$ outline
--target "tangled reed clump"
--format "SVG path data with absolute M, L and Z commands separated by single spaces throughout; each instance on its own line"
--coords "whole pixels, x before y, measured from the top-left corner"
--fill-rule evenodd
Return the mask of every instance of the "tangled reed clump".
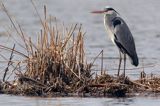
M 3 4 L 3 8 L 5 12 L 9 18 L 17 33 L 20 37 L 24 43 L 24 47 L 27 53 L 27 55 L 19 51 L 15 50 L 15 44 L 13 48 L 9 48 L 2 45 L 1 44 L 1 49 L 11 51 L 10 61 L 7 67 L 3 78 L 3 82 L 5 82 L 5 78 L 7 74 L 10 65 L 9 64 L 15 62 L 11 62 L 12 61 L 13 54 L 17 54 L 23 56 L 24 58 L 25 59 L 20 62 L 18 62 L 18 66 L 21 66 L 21 62 L 23 61 L 23 66 L 25 61 L 25 70 L 24 72 L 20 71 L 17 67 L 15 67 L 17 79 L 14 82 L 13 87 L 13 89 L 15 85 L 17 90 L 23 94 L 24 94 L 45 95 L 49 92 L 58 92 L 69 93 L 74 91 L 74 92 L 83 85 L 88 83 L 92 76 L 91 71 L 91 64 L 88 64 L 85 58 L 84 45 L 83 36 L 84 38 L 85 33 L 82 32 L 81 25 L 76 24 L 71 26 L 70 28 L 67 28 L 63 25 L 60 27 L 58 23 L 54 17 L 54 22 L 52 22 L 52 17 L 48 18 L 46 14 L 46 6 L 44 6 L 44 12 L 45 16 L 43 20 L 40 16 L 40 20 L 42 27 L 40 31 L 36 44 L 32 40 L 31 38 L 26 35 L 25 34 L 19 24 L 17 28 L 16 25 L 12 19 L 4 5 Z M 39 17 L 39 13 L 37 12 L 37 13 Z
M 27 60 L 26 72 L 21 76 L 20 76 L 19 80 L 21 83 L 19 86 L 23 83 L 27 81 L 27 80 L 35 83 L 40 87 L 40 89 L 44 87 L 43 93 L 44 92 L 48 92 L 52 91 L 57 92 L 64 92 L 68 93 L 74 91 L 78 88 L 80 87 L 88 81 L 91 77 L 91 69 L 90 65 L 87 64 L 84 57 L 83 37 L 84 35 L 81 30 L 81 27 L 79 27 L 77 33 L 76 31 L 77 25 L 76 25 L 63 35 L 59 34 L 61 33 L 53 27 L 49 27 L 47 23 L 45 21 L 45 27 L 43 27 L 41 38 L 39 38 L 38 43 L 35 50 L 34 45 L 30 45 L 31 54 Z M 74 39 L 73 34 L 77 35 Z M 37 90 L 37 86 L 32 86 L 34 87 L 32 88 L 36 87 Z

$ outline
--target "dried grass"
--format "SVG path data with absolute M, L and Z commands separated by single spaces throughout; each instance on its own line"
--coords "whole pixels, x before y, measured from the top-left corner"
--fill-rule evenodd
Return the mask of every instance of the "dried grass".
M 16 54 L 26 57 L 22 61 L 26 63 L 26 68 L 25 72 L 19 71 L 15 72 L 19 79 L 15 82 L 16 87 L 20 88 L 20 92 L 25 94 L 26 90 L 32 94 L 33 94 L 40 90 L 41 88 L 41 93 L 38 95 L 43 95 L 47 93 L 52 91 L 55 92 L 65 92 L 69 93 L 75 91 L 81 87 L 82 86 L 88 83 L 92 76 L 91 73 L 91 65 L 86 62 L 84 48 L 84 43 L 83 39 L 85 34 L 82 31 L 81 25 L 76 24 L 71 26 L 70 28 L 65 28 L 65 26 L 58 28 L 57 22 L 52 23 L 51 21 L 48 21 L 48 19 L 46 11 L 46 6 L 44 6 L 44 11 L 45 17 L 42 21 L 41 16 L 40 18 L 42 26 L 42 28 L 40 31 L 40 35 L 38 36 L 36 44 L 32 42 L 32 38 L 29 37 L 25 35 L 20 25 L 19 24 L 17 28 L 13 21 L 4 5 L 3 6 L 4 10 L 7 15 L 9 18 L 17 33 L 20 37 L 24 43 L 24 45 L 20 45 L 26 49 L 27 55 L 15 50 L 15 45 L 13 49 L 5 46 L 1 45 L 1 49 L 11 51 L 11 56 L 12 57 L 13 53 L 18 53 Z M 3 82 L 5 82 L 6 73 L 7 73 L 9 65 L 12 60 L 12 58 L 11 58 L 10 59 L 3 78 Z M 38 10 L 35 7 L 36 11 Z M 33 6 L 35 6 L 34 3 Z

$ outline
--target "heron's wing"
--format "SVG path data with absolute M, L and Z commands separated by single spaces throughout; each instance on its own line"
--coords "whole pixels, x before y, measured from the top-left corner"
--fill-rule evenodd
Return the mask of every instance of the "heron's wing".
M 117 17 L 112 20 L 112 25 L 111 29 L 114 34 L 115 38 L 114 40 L 116 44 L 119 48 L 121 51 L 127 53 L 131 58 L 133 55 L 137 55 L 136 53 L 134 40 L 132 35 L 127 25 L 123 19 L 119 17 Z

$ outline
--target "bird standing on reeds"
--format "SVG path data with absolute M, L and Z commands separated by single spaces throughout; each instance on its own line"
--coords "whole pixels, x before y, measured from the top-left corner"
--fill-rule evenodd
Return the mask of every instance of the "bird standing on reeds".
M 120 17 L 119 13 L 112 8 L 107 6 L 103 9 L 105 10 L 98 11 L 94 11 L 91 13 L 103 13 L 104 15 L 104 24 L 107 32 L 110 38 L 114 44 L 118 47 L 120 56 L 119 62 L 118 73 L 117 75 L 119 76 L 120 74 L 120 70 L 122 58 L 121 54 L 122 55 L 123 53 L 124 57 L 124 69 L 123 76 L 125 77 L 126 58 L 126 54 L 127 54 L 131 61 L 131 62 L 134 66 L 138 66 L 139 62 L 138 57 L 136 51 L 134 39 L 127 25 L 124 20 Z

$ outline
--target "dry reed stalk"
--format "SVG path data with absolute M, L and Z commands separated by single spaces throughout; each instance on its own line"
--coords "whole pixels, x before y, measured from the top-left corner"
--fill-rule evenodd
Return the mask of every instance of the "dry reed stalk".
M 10 57 L 6 68 L 5 71 L 3 78 L 3 82 L 5 82 L 5 78 L 7 74 L 7 73 L 9 70 L 9 66 L 12 65 L 13 52 L 15 48 L 15 44 L 14 44 Z

